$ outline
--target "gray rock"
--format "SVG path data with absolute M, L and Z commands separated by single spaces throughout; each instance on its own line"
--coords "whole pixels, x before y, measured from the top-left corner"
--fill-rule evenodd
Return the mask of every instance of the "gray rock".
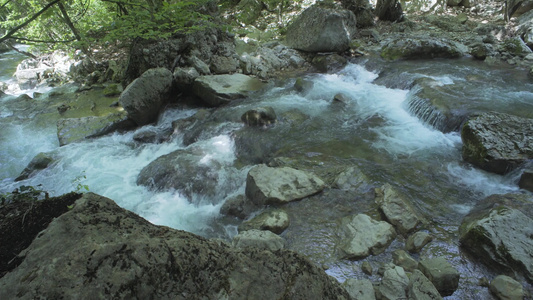
M 504 275 L 499 275 L 490 282 L 489 290 L 498 298 L 496 299 L 505 300 L 523 300 L 525 295 L 522 285 L 511 277 Z
M 533 1 L 531 0 L 507 0 L 505 1 L 506 7 L 505 5 L 506 11 L 506 16 L 507 18 L 516 17 L 520 16 L 529 11 L 533 8 Z
M 315 5 L 303 11 L 287 28 L 286 43 L 289 47 L 300 50 L 310 52 L 342 52 L 348 49 L 352 38 L 357 31 L 355 15 L 351 11 L 345 10 L 338 10 L 319 7 Z
M 294 88 L 296 91 L 305 95 L 306 94 L 313 88 L 314 84 L 314 81 L 304 79 L 300 77 L 298 78 L 297 78 L 294 84 Z
M 269 209 L 256 216 L 250 220 L 243 222 L 239 227 L 239 231 L 245 231 L 254 229 L 261 230 L 267 230 L 272 232 L 276 234 L 280 234 L 288 227 L 290 223 L 289 216 L 284 210 L 280 209 Z
M 398 228 L 403 233 L 407 233 L 415 229 L 420 222 L 413 209 L 404 196 L 400 195 L 390 184 L 386 184 L 379 188 L 375 189 L 376 196 L 375 201 L 379 206 L 389 222 Z
M 390 60 L 403 59 L 418 59 L 441 58 L 457 58 L 462 57 L 464 53 L 461 46 L 455 42 L 447 40 L 443 38 L 429 38 L 431 37 L 407 38 L 403 37 L 385 41 L 385 45 L 381 51 L 381 56 L 386 59 Z
M 142 169 L 137 178 L 137 184 L 145 186 L 152 190 L 178 190 L 191 200 L 194 195 L 200 194 L 209 198 L 214 198 L 215 194 L 219 198 L 223 198 L 227 195 L 219 194 L 217 187 L 222 175 L 221 170 L 224 165 L 216 160 L 205 160 L 209 153 L 205 149 L 198 147 L 181 149 L 162 156 L 156 159 Z
M 50 153 L 41 152 L 34 157 L 27 166 L 15 180 L 15 181 L 19 181 L 24 180 L 32 176 L 36 173 L 44 169 L 46 169 L 49 165 L 55 161 L 54 154 Z
M 385 271 L 379 288 L 382 297 L 381 299 L 389 300 L 404 299 L 406 298 L 406 290 L 409 283 L 409 279 L 406 274 L 403 268 L 398 266 L 393 267 Z
M 398 249 L 392 253 L 393 263 L 398 266 L 402 267 L 405 271 L 410 272 L 414 271 L 418 266 L 418 262 L 414 259 L 406 252 L 404 250 Z
M 128 130 L 134 128 L 135 125 L 130 118 L 131 117 L 124 112 L 118 112 L 100 116 L 93 116 L 78 118 L 71 118 L 61 119 L 57 121 L 57 134 L 60 146 L 62 146 L 88 138 L 91 138 L 101 136 L 120 130 Z
M 533 236 L 533 220 L 517 209 L 510 208 L 503 205 L 491 205 L 475 210 L 465 217 L 460 228 L 460 241 L 461 245 L 491 267 L 495 269 L 499 269 L 509 272 L 518 272 L 525 276 L 530 280 L 533 280 L 533 240 L 529 237 Z
M 277 118 L 274 109 L 271 107 L 258 107 L 260 108 L 253 109 L 246 112 L 241 116 L 241 120 L 247 125 L 252 126 L 263 126 L 272 125 L 277 122 Z
M 345 258 L 352 259 L 361 259 L 370 255 L 377 255 L 384 251 L 396 237 L 396 233 L 393 226 L 386 222 L 380 221 L 376 221 L 364 214 L 359 214 L 354 216 L 346 217 L 341 220 L 341 225 L 339 231 L 342 240 L 339 247 Z
M 368 185 L 370 181 L 366 175 L 356 166 L 350 166 L 338 175 L 334 182 L 333 187 L 343 190 L 349 190 L 356 189 L 360 187 L 364 187 Z
M 398 0 L 377 0 L 375 12 L 376 15 L 380 20 L 385 21 L 397 22 L 403 20 L 403 10 L 401 4 Z
M 433 284 L 442 296 L 449 296 L 453 294 L 458 287 L 460 275 L 458 271 L 443 257 L 432 258 L 419 261 L 419 269 Z
M 332 54 L 328 54 L 324 55 L 319 54 L 314 57 L 311 62 L 313 66 L 318 72 L 327 73 L 334 73 L 340 70 L 346 66 L 348 62 L 346 58 L 336 53 Z
M 240 248 L 253 247 L 267 250 L 272 251 L 276 251 L 284 248 L 284 239 L 270 231 L 266 230 L 265 231 L 261 230 L 252 229 L 252 230 L 243 231 L 234 237 L 232 242 L 233 246 Z
M 520 188 L 533 192 L 533 168 L 531 168 L 524 170 L 524 171 L 520 177 L 519 183 L 518 184 Z
M 516 168 L 522 164 L 533 158 L 533 119 L 522 118 L 502 113 L 491 112 L 471 117 L 461 130 L 461 137 L 463 142 L 462 155 L 464 160 L 473 164 L 478 167 L 488 171 L 500 174 L 504 174 Z
M 409 236 L 406 242 L 406 250 L 412 253 L 416 253 L 420 252 L 423 247 L 427 244 L 433 240 L 433 238 L 429 233 L 420 231 L 413 234 Z
M 200 74 L 203 75 L 209 75 L 211 74 L 209 66 L 203 61 L 197 57 L 196 56 L 192 56 L 187 59 L 189 64 Z
M 447 6 L 459 6 L 459 4 L 463 1 L 461 0 L 447 0 L 446 2 Z
M 522 37 L 515 37 L 505 40 L 500 44 L 499 48 L 500 52 L 506 52 L 514 56 L 524 57 L 532 53 L 532 51 L 521 38 Z
M 246 187 L 245 191 L 248 198 L 258 205 L 278 204 L 282 204 L 302 199 L 320 192 L 325 188 L 325 183 L 319 178 L 313 174 L 287 167 L 271 168 L 264 165 L 257 165 L 250 170 L 247 176 Z
M 193 88 L 193 93 L 207 104 L 211 106 L 219 106 L 228 103 L 233 100 L 246 97 L 251 92 L 256 91 L 264 87 L 263 83 L 257 79 L 243 74 L 234 74 L 230 75 L 220 75 L 200 76 L 194 81 Z
M 88 192 L 75 202 L 74 207 L 52 221 L 19 256 L 22 261 L 19 266 L 0 279 L 0 299 L 33 299 L 37 298 L 58 299 L 77 299 L 90 297 L 94 299 L 129 299 L 136 298 L 149 299 L 154 297 L 162 299 L 277 299 L 285 297 L 292 299 L 348 299 L 349 295 L 340 285 L 311 263 L 296 253 L 286 250 L 279 250 L 274 253 L 252 247 L 238 249 L 182 231 L 154 225 L 142 218 L 118 206 L 111 200 Z
M 371 281 L 367 279 L 363 279 L 359 280 L 353 278 L 349 278 L 342 284 L 351 297 L 351 299 L 364 300 L 376 300 L 375 292 Z
M 373 269 L 371 263 L 368 261 L 364 261 L 361 266 L 362 272 L 368 275 L 372 275 L 373 273 Z
M 233 57 L 229 57 L 225 56 L 216 55 L 212 57 L 210 65 L 210 70 L 211 70 L 213 74 L 223 74 L 236 72 L 238 67 L 239 67 L 239 63 L 238 60 Z
M 129 118 L 139 125 L 145 125 L 156 121 L 158 115 L 160 110 L 170 99 L 170 93 L 172 88 L 173 76 L 169 70 L 164 68 L 157 68 L 148 70 L 128 85 L 119 98 L 119 102 L 127 113 Z
M 196 78 L 200 76 L 200 75 L 196 69 L 192 67 L 188 67 L 190 68 L 176 68 L 173 73 L 174 83 L 179 89 L 183 89 L 190 88 Z
M 237 195 L 226 200 L 220 209 L 220 213 L 224 215 L 236 217 L 240 219 L 245 219 L 255 211 L 259 209 L 253 202 L 247 199 L 245 195 Z
M 356 18 L 357 22 L 357 28 L 365 28 L 370 27 L 375 25 L 373 9 L 371 5 L 368 0 L 341 0 L 343 8 L 347 9 L 353 12 Z
M 431 282 L 422 272 L 418 270 L 414 270 L 411 276 L 407 289 L 407 295 L 409 300 L 440 300 L 443 299 L 435 287 Z

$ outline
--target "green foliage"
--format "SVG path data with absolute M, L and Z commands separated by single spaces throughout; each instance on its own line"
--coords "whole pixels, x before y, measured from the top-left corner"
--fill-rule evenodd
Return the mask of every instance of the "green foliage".
M 128 42 L 135 38 L 150 39 L 166 39 L 177 33 L 186 33 L 201 29 L 207 26 L 214 26 L 208 13 L 202 13 L 203 7 L 214 0 L 199 0 L 193 1 L 179 0 L 71 0 L 61 1 L 77 33 L 68 25 L 67 19 L 57 5 L 53 5 L 32 22 L 18 31 L 13 35 L 21 42 L 34 45 L 43 50 L 64 49 L 79 49 L 90 48 L 92 44 L 106 42 Z M 28 20 L 47 5 L 52 0 L 11 0 L 0 12 L 0 32 L 7 32 Z
M 48 193 L 41 189 L 42 185 L 39 185 L 35 187 L 22 185 L 18 188 L 13 191 L 14 192 L 8 193 L 0 194 L 0 204 L 3 205 L 9 203 L 24 201 L 36 201 L 49 198 Z
M 71 181 L 75 189 L 74 192 L 79 193 L 89 192 L 89 186 L 85 184 L 82 183 L 82 181 L 86 179 L 85 171 L 83 171 L 81 175 L 79 175 Z

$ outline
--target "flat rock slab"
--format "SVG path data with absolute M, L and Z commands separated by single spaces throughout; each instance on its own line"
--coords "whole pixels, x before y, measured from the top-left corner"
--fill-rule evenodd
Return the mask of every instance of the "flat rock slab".
M 75 202 L 74 207 L 52 221 L 19 256 L 22 261 L 20 265 L 0 279 L 0 299 L 82 299 L 90 295 L 91 299 L 276 299 L 349 299 L 348 293 L 321 269 L 296 253 L 284 249 L 273 252 L 252 247 L 242 249 L 231 247 L 226 244 L 208 240 L 190 233 L 152 224 L 139 216 L 121 208 L 111 200 L 88 192 Z
M 363 214 L 358 214 L 358 215 L 347 217 L 341 220 L 340 234 L 343 238 L 340 244 L 340 249 L 343 253 L 345 258 L 352 259 L 361 259 L 370 255 L 377 255 L 384 251 L 396 237 L 396 233 L 393 226 L 386 222 L 382 221 L 376 221 L 367 215 Z
M 440 38 L 424 37 L 400 37 L 386 42 L 381 52 L 382 57 L 389 60 L 404 59 L 419 59 L 442 58 L 457 58 L 462 57 L 464 53 L 461 46 L 455 42 Z
M 102 116 L 91 116 L 79 118 L 70 118 L 57 120 L 57 134 L 60 146 L 62 146 L 88 138 L 96 137 L 111 133 L 118 130 L 125 130 L 133 128 L 136 125 L 130 120 L 125 112 L 118 112 Z
M 253 247 L 274 251 L 284 248 L 284 239 L 268 230 L 261 230 L 254 229 L 241 232 L 233 238 L 232 244 L 236 247 L 240 248 Z
M 499 174 L 505 174 L 531 159 L 533 159 L 533 119 L 524 118 L 502 113 L 491 112 L 482 114 L 472 118 L 464 125 L 461 134 L 463 145 L 462 151 L 463 159 L 482 169 Z
M 271 168 L 265 165 L 257 165 L 250 170 L 247 176 L 246 187 L 246 196 L 258 205 L 279 204 L 283 204 L 302 199 L 320 192 L 325 188 L 325 183 L 315 175 L 311 173 L 298 170 L 288 167 Z
M 193 84 L 193 93 L 207 104 L 214 107 L 226 104 L 236 99 L 245 98 L 250 92 L 257 91 L 263 88 L 265 84 L 256 78 L 241 74 L 225 74 L 223 75 L 212 75 L 200 76 L 196 78 Z

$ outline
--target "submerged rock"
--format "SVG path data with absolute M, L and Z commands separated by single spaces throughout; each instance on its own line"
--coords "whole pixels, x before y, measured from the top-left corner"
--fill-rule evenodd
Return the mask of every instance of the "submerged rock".
M 319 178 L 313 174 L 287 167 L 273 168 L 262 165 L 257 165 L 250 170 L 247 176 L 246 187 L 246 196 L 258 205 L 279 204 L 283 204 L 302 199 L 320 192 L 325 188 L 325 183 Z
M 419 269 L 433 284 L 442 296 L 449 296 L 453 294 L 458 287 L 459 283 L 460 275 L 458 271 L 443 257 L 437 257 L 433 258 L 427 259 L 420 261 L 419 265 Z
M 162 68 L 154 68 L 146 71 L 138 78 L 129 84 L 119 97 L 119 102 L 124 109 L 128 114 L 128 117 L 138 125 L 142 126 L 156 121 L 159 112 L 170 99 L 170 95 L 173 84 L 173 75 L 168 69 Z
M 389 222 L 394 225 L 403 233 L 407 233 L 415 229 L 420 222 L 413 209 L 404 196 L 400 195 L 390 184 L 386 184 L 379 188 L 376 189 L 376 197 L 375 201 L 379 206 Z
M 272 107 L 258 107 L 260 108 L 253 109 L 246 112 L 241 116 L 241 120 L 247 125 L 252 126 L 263 126 L 272 125 L 276 123 L 277 119 L 275 111 Z
M 471 163 L 484 170 L 500 174 L 505 174 L 531 159 L 533 159 L 533 119 L 528 119 L 506 114 L 494 112 L 486 113 L 470 118 L 461 131 L 461 138 L 463 142 L 462 154 L 464 160 Z
M 218 106 L 229 103 L 233 100 L 246 97 L 248 93 L 259 90 L 264 87 L 263 83 L 257 79 L 243 74 L 233 74 L 231 75 L 213 75 L 197 77 L 193 84 L 193 93 L 207 104 L 211 106 Z
M 381 55 L 383 58 L 391 60 L 402 59 L 418 59 L 441 58 L 458 58 L 463 56 L 464 54 L 459 44 L 455 42 L 440 38 L 421 37 L 417 38 L 411 37 L 401 37 L 386 42 L 385 46 L 382 48 Z
M 136 215 L 119 207 L 111 200 L 88 192 L 76 202 L 72 209 L 53 220 L 18 258 L 22 261 L 18 267 L 0 279 L 0 299 L 62 298 L 67 299 L 84 298 L 88 295 L 95 299 L 156 298 L 174 299 L 193 298 L 218 299 L 277 299 L 285 297 L 292 299 L 348 299 L 349 295 L 340 285 L 303 257 L 291 251 L 279 250 L 275 253 L 255 248 L 236 249 L 186 232 L 155 225 Z
M 521 284 L 512 278 L 508 276 L 504 275 L 499 275 L 490 282 L 489 288 L 492 294 L 496 296 L 498 299 L 507 300 L 523 300 L 525 295 L 524 294 L 523 288 Z
M 226 200 L 220 209 L 220 213 L 224 215 L 236 217 L 240 219 L 245 219 L 255 211 L 261 207 L 258 207 L 244 195 L 237 195 Z
M 271 209 L 263 212 L 256 216 L 250 220 L 243 222 L 239 227 L 239 231 L 244 231 L 253 229 L 262 230 L 267 230 L 272 232 L 276 234 L 280 234 L 288 227 L 290 223 L 288 214 L 284 210 L 280 209 Z
M 131 120 L 125 112 L 118 112 L 100 116 L 91 116 L 79 118 L 67 118 L 58 120 L 57 125 L 57 134 L 60 147 L 87 138 L 91 138 L 105 135 L 120 130 L 128 130 L 134 128 L 135 124 Z
M 506 205 L 500 205 L 498 202 L 503 203 L 512 199 L 503 199 L 497 202 L 493 201 L 487 199 L 481 202 L 482 207 L 474 209 L 463 221 L 460 228 L 460 245 L 473 254 L 485 264 L 495 269 L 513 273 L 519 273 L 527 277 L 530 281 L 533 280 L 533 241 L 530 236 L 533 236 L 533 220 L 517 209 L 512 208 Z M 530 213 L 531 209 L 523 208 Z
M 364 214 L 360 214 L 348 217 L 341 219 L 341 225 L 339 232 L 341 236 L 340 249 L 344 257 L 350 259 L 361 259 L 371 255 L 377 255 L 384 251 L 396 237 L 396 233 L 392 225 L 386 222 L 380 221 L 376 221 Z
M 274 233 L 270 231 L 266 230 L 251 229 L 241 232 L 233 238 L 233 246 L 240 248 L 254 247 L 271 251 L 276 251 L 284 248 L 285 243 L 283 238 Z
M 314 5 L 303 11 L 287 28 L 286 43 L 289 47 L 308 52 L 342 52 L 348 49 L 351 41 L 357 29 L 355 16 L 351 11 L 331 9 L 321 7 Z

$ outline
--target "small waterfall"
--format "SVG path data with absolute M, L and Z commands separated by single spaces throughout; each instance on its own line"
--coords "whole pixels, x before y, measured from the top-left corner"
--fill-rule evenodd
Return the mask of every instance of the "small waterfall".
M 429 99 L 422 98 L 417 95 L 418 89 L 415 88 L 414 90 L 410 91 L 408 95 L 405 103 L 407 107 L 408 112 L 420 119 L 423 123 L 443 132 L 447 132 L 450 131 L 448 127 L 448 118 L 438 109 L 431 103 Z

